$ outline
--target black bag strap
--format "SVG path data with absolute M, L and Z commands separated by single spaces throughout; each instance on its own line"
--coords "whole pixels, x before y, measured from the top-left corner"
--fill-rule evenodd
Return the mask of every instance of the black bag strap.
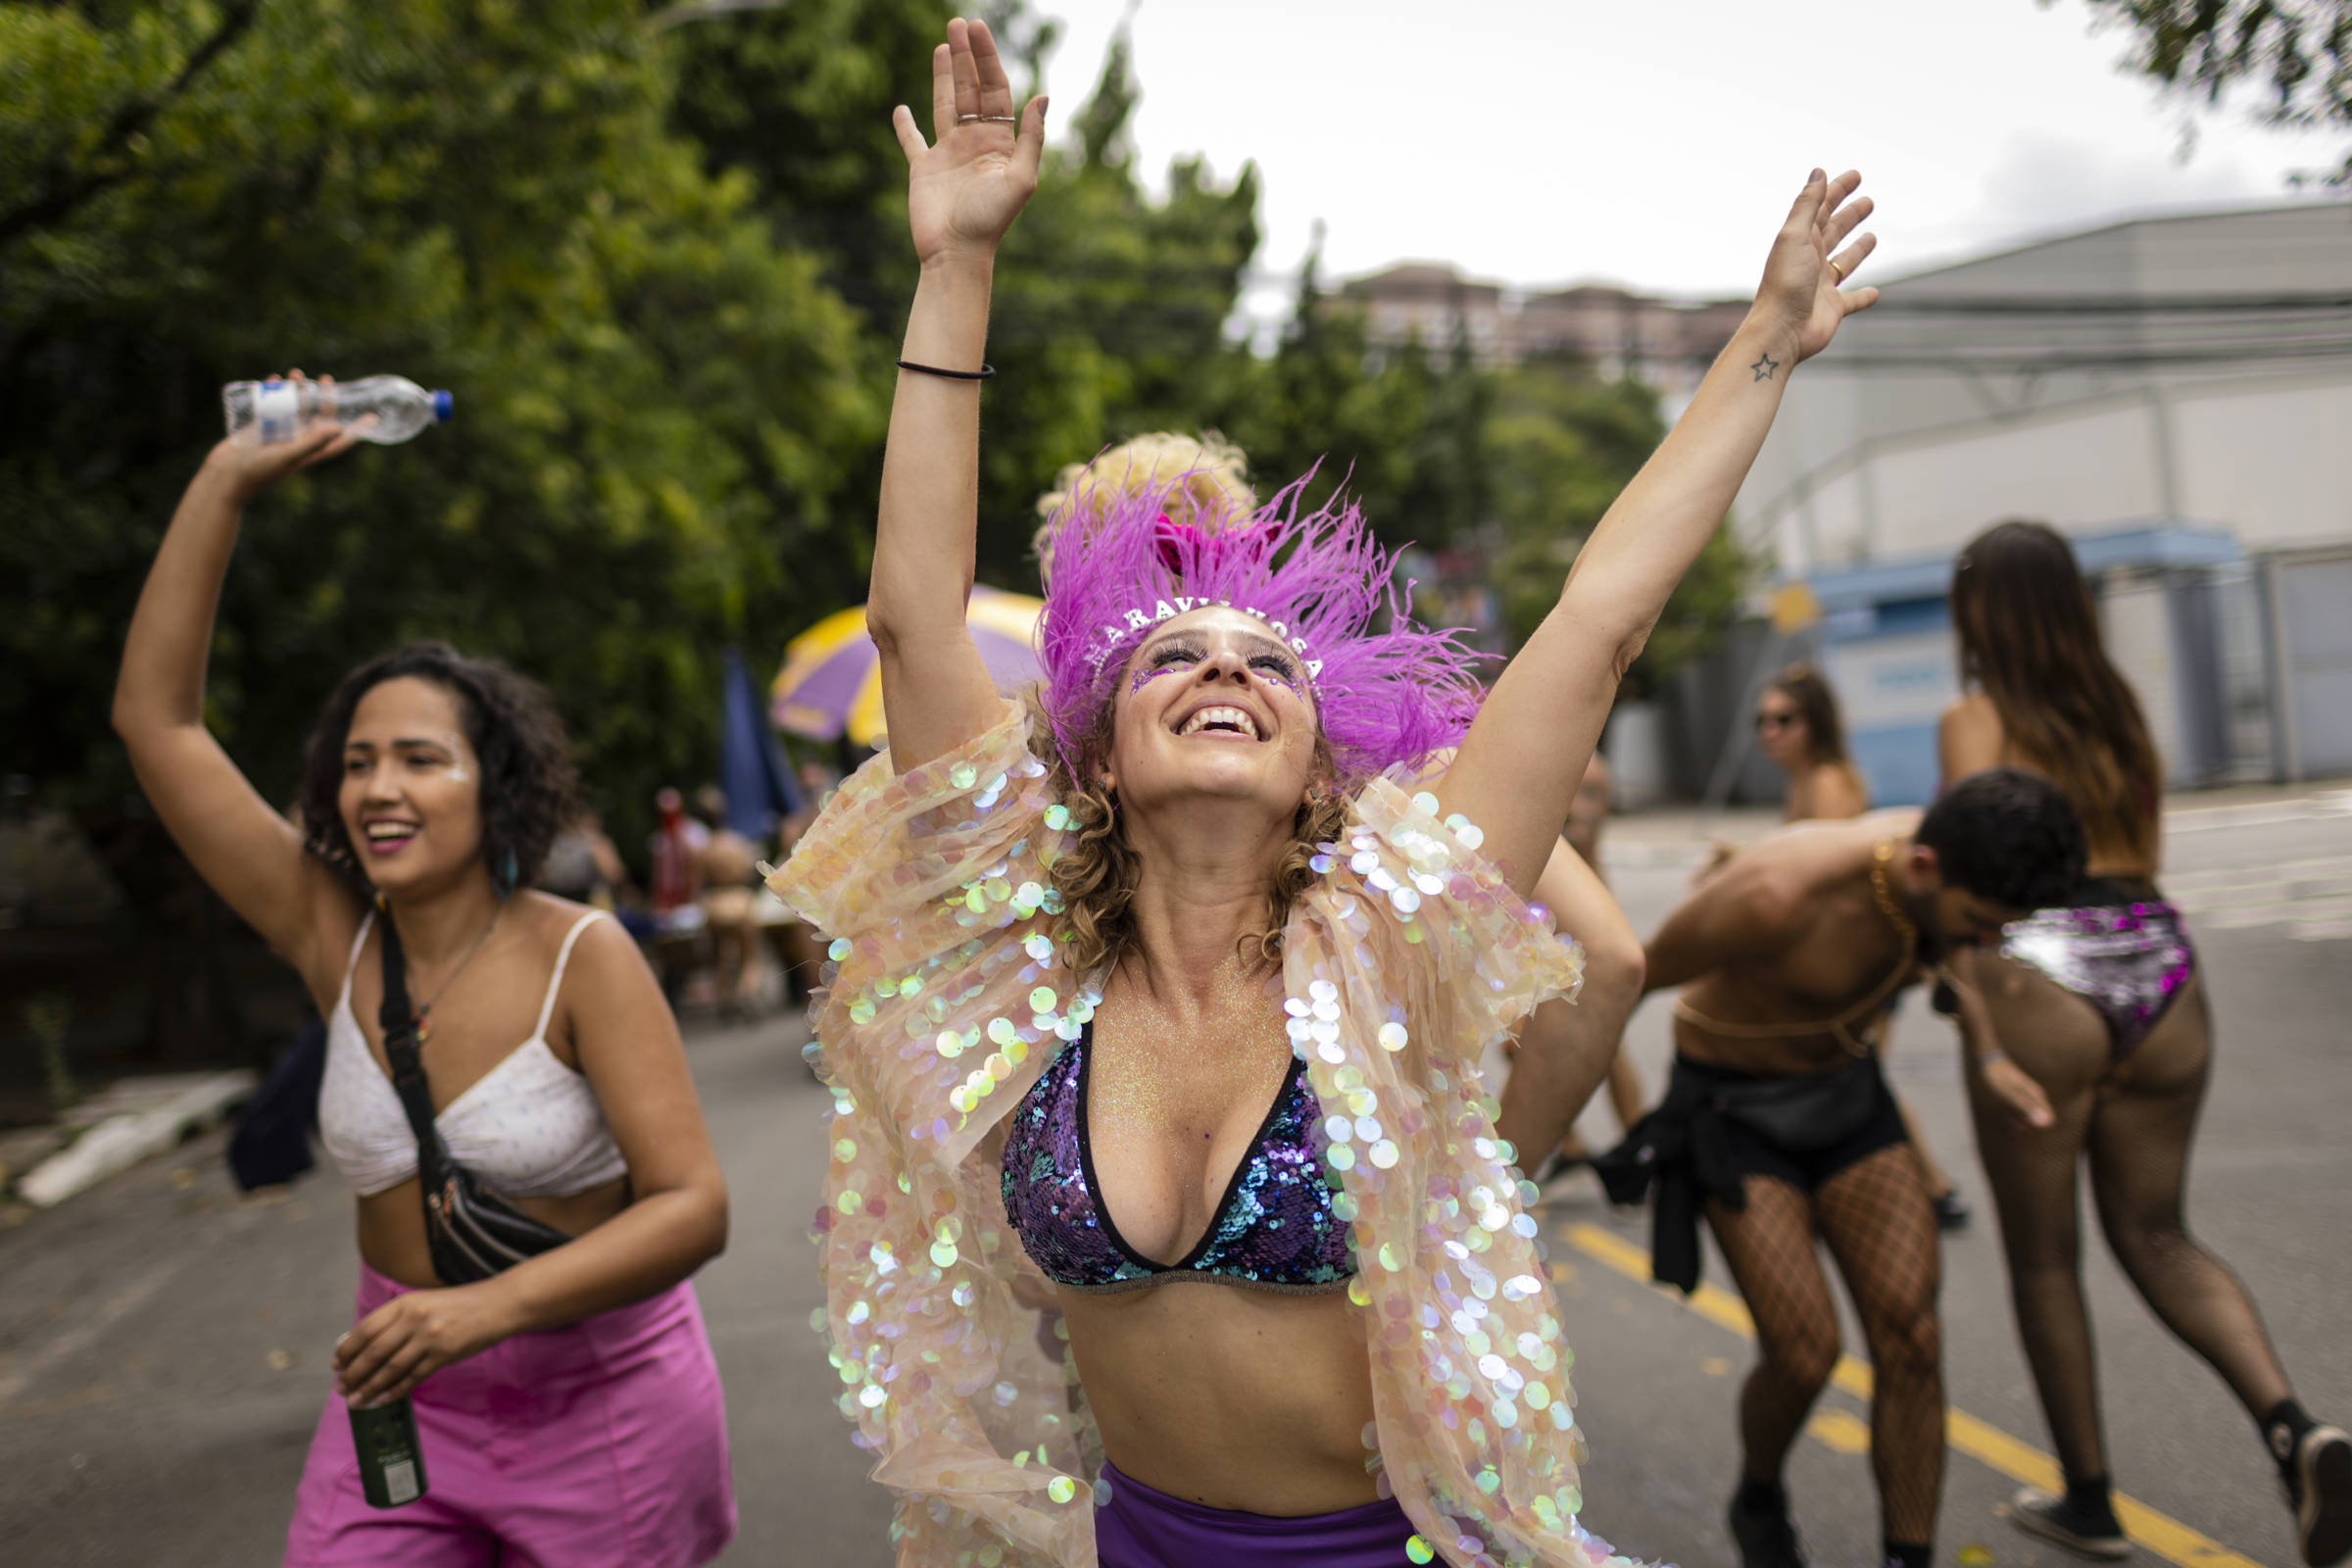
M 384 909 L 381 924 L 382 996 L 378 1016 L 393 1085 L 403 1104 L 418 1148 L 420 1180 L 425 1178 L 424 1162 L 442 1152 L 429 1088 L 421 1064 L 416 1026 L 406 981 L 404 951 L 390 912 Z M 430 1180 L 422 1180 L 429 1191 Z

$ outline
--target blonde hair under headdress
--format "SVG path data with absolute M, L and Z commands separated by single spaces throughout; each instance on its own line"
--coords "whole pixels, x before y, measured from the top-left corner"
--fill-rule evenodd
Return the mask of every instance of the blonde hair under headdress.
M 1258 509 L 1256 495 L 1247 479 L 1247 460 L 1239 448 L 1212 430 L 1194 436 L 1161 431 L 1143 434 L 1102 452 L 1087 462 L 1070 464 L 1061 469 L 1053 488 L 1036 503 L 1042 522 L 1031 539 L 1042 581 L 1050 575 L 1054 518 L 1072 506 L 1097 518 L 1117 503 L 1147 491 L 1157 491 L 1190 507 L 1190 515 L 1173 519 L 1215 531 L 1212 518 L 1247 518 Z

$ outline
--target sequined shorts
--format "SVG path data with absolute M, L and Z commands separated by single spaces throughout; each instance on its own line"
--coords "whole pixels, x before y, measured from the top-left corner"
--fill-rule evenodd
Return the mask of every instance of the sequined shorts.
M 1095 1519 L 1098 1556 L 1102 1568 L 1280 1568 L 1310 1564 L 1323 1568 L 1397 1568 L 1413 1559 L 1406 1549 L 1416 1533 L 1400 1506 L 1391 1498 L 1330 1513 L 1297 1517 L 1276 1517 L 1207 1507 L 1163 1494 L 1133 1480 L 1105 1462 Z
M 2178 910 L 2145 887 L 2145 895 L 2042 910 L 2004 929 L 2001 955 L 2034 970 L 2091 1004 L 2107 1023 L 2113 1056 L 2126 1056 L 2144 1040 L 2193 975 L 2196 958 Z

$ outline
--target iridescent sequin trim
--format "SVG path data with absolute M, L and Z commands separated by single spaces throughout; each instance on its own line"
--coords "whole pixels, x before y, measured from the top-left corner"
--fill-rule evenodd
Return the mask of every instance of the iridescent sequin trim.
M 819 1066 L 833 1095 L 826 1200 L 814 1222 L 828 1299 L 811 1320 L 828 1338 L 841 1409 L 900 1498 L 892 1536 L 898 1562 L 940 1568 L 1074 1568 L 1094 1560 L 1092 1512 L 1102 1450 L 1071 1361 L 1040 1352 L 1037 1317 L 1014 1304 L 1013 1283 L 1038 1278 L 1005 1215 L 1001 1162 L 983 1143 L 1066 1043 L 1080 1038 L 1098 1000 L 1065 961 L 1050 871 L 1073 828 L 1068 809 L 1051 798 L 1022 709 L 1008 702 L 997 723 L 962 748 L 897 777 L 879 758 L 839 790 L 770 887 L 832 941 L 833 971 L 815 1017 Z M 1575 991 L 1582 960 L 1480 856 L 1477 828 L 1383 777 L 1360 789 L 1342 838 L 1324 846 L 1282 937 L 1286 1022 L 1321 1117 L 1317 1151 L 1358 1267 L 1346 1288 L 1362 1323 L 1378 1419 L 1364 1429 L 1367 1468 L 1412 1518 L 1424 1551 L 1472 1568 L 1579 1568 L 1619 1558 L 1584 1529 L 1568 1349 L 1536 1229 L 1477 1062 L 1539 1000 Z
M 2042 910 L 2003 929 L 2002 956 L 2033 968 L 2090 1003 L 2108 1023 L 2114 1055 L 2127 1055 L 2142 1042 L 2192 975 L 2196 959 L 2176 907 L 2158 900 L 2115 905 Z

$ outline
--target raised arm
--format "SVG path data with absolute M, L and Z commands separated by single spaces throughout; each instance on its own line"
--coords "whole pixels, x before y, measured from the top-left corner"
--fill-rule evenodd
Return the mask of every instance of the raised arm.
M 1500 676 L 1439 792 L 1448 811 L 1460 811 L 1482 827 L 1488 849 L 1523 894 L 1541 872 L 1623 675 L 1644 643 L 1671 591 L 1718 527 L 1762 443 L 1795 365 L 1826 348 L 1842 318 L 1875 302 L 1877 289 L 1841 292 L 1838 285 L 1873 249 L 1875 237 L 1864 233 L 1833 261 L 1837 248 L 1872 208 L 1868 199 L 1849 201 L 1861 178 L 1853 172 L 1828 180 L 1817 171 L 1798 195 L 1773 244 L 1754 305 L 1673 429 L 1595 527 L 1578 557 L 1554 609 Z
M 879 653 L 886 720 L 894 764 L 903 771 L 959 745 L 989 725 L 999 699 L 963 618 L 974 572 L 981 381 L 902 368 L 897 381 L 884 463 L 867 619 Z M 921 270 L 901 358 L 905 363 L 970 375 L 982 367 L 997 245 L 1035 188 L 1042 150 L 1045 98 L 1033 99 L 1018 118 L 1017 134 L 1008 80 L 986 24 L 956 20 L 933 59 L 934 144 L 926 145 L 907 107 L 897 108 L 893 123 L 909 163 L 909 221 Z
M 180 500 L 143 588 L 128 632 L 111 716 L 146 795 L 173 839 L 208 884 L 303 974 L 317 995 L 336 968 L 321 953 L 321 916 L 353 902 L 323 865 L 305 853 L 300 832 L 257 793 L 204 725 L 206 666 L 220 590 L 245 505 L 261 490 L 291 472 L 341 453 L 357 438 L 337 424 L 316 422 L 292 441 L 265 446 L 228 438 L 216 446 Z M 348 935 L 348 923 L 328 922 L 337 938 Z

